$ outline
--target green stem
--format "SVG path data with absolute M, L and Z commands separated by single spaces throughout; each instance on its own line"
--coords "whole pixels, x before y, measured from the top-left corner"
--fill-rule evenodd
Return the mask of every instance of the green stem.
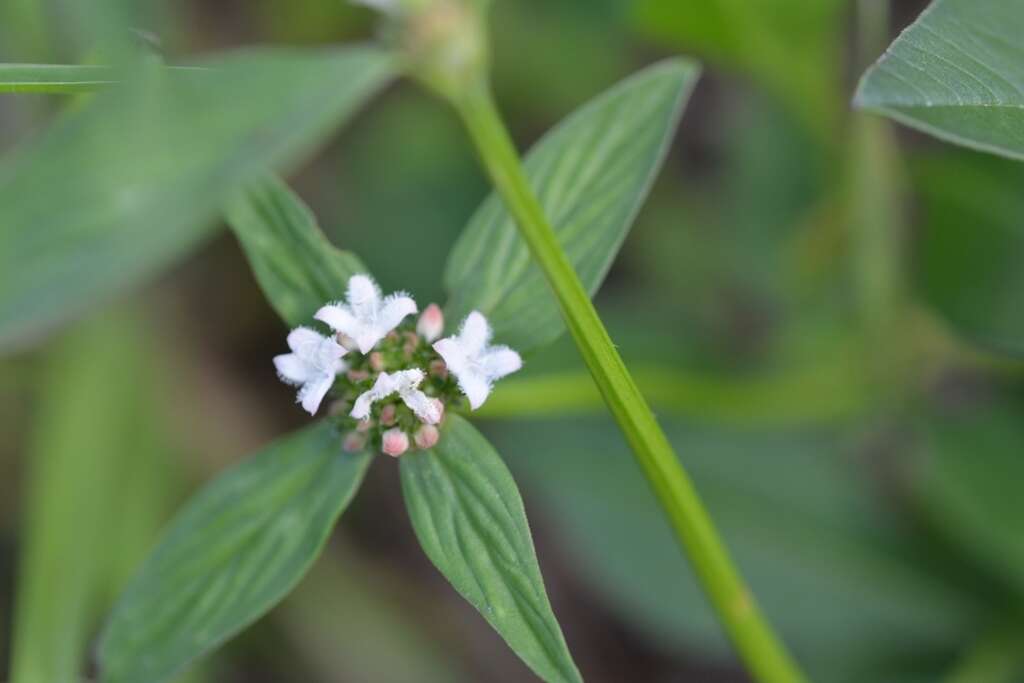
M 631 447 L 692 564 L 700 582 L 746 666 L 759 681 L 776 683 L 801 681 L 805 679 L 768 624 L 735 567 L 693 485 L 616 350 L 589 297 L 562 248 L 526 178 L 516 150 L 498 112 L 487 83 L 479 82 L 453 98 L 491 179 L 517 223 L 534 259 L 541 267 L 560 304 L 565 321 L 603 397 Z

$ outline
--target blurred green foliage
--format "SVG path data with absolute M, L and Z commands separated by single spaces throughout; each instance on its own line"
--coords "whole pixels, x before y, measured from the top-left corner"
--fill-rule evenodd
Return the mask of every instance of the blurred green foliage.
M 951 671 L 963 681 L 1011 681 L 1019 668 L 1024 505 L 1015 491 L 1022 447 L 1024 372 L 1018 360 L 1023 337 L 1021 165 L 901 135 L 846 110 L 854 82 L 842 65 L 852 42 L 851 3 L 800 0 L 655 2 L 495 1 L 496 87 L 524 149 L 566 112 L 620 77 L 661 56 L 684 51 L 709 65 L 665 170 L 597 301 L 630 365 L 635 366 L 764 606 L 820 681 L 934 681 Z M 17 498 L 25 524 L 4 520 L 5 548 L 18 544 L 20 573 L 38 577 L 19 585 L 16 666 L 64 650 L 49 662 L 66 669 L 88 649 L 98 611 L 154 536 L 177 478 L 197 478 L 184 457 L 159 465 L 168 444 L 149 424 L 181 409 L 145 378 L 158 357 L 123 323 L 102 318 L 62 344 L 30 395 L 4 391 L 0 425 L 19 436 L 15 417 L 30 411 L 33 436 L 1 450 L 5 473 L 20 464 L 31 485 L 0 482 L 5 500 Z M 727 657 L 721 636 L 694 584 L 675 580 L 687 570 L 613 430 L 596 416 L 601 406 L 568 345 L 530 359 L 527 372 L 494 395 L 492 432 L 523 482 L 542 561 L 555 567 L 552 599 L 587 680 L 613 680 L 616 661 L 628 660 L 638 681 Z M 388 290 L 407 287 L 423 300 L 441 300 L 443 258 L 487 188 L 452 113 L 403 84 L 389 91 L 292 179 L 336 245 L 357 252 Z M 492 642 L 477 643 L 478 621 L 452 619 L 449 633 L 433 632 L 443 601 L 419 564 L 380 554 L 371 537 L 402 548 L 412 531 L 388 521 L 388 511 L 356 505 L 346 562 L 329 558 L 263 628 L 283 630 L 306 680 L 424 680 L 475 679 L 502 655 Z M 158 38 L 167 63 L 183 63 L 200 50 L 259 42 L 316 44 L 373 36 L 370 13 L 330 0 L 278 3 L 105 4 L 94 14 L 78 2 L 0 2 L 0 58 L 11 61 L 104 63 L 139 48 L 139 29 Z M 218 243 L 144 297 L 157 312 L 153 334 L 171 342 L 201 377 L 188 390 L 209 397 L 225 439 L 254 431 L 267 438 L 297 422 L 267 360 L 280 347 L 280 325 L 243 273 L 236 248 Z M 221 197 L 191 203 L 209 184 L 167 184 L 138 153 L 168 143 L 146 137 L 119 152 L 114 176 L 105 176 L 88 150 L 25 177 L 0 179 L 3 217 L 24 196 L 38 206 L 17 223 L 71 211 L 78 196 L 107 212 L 124 177 L 173 196 L 124 224 L 155 240 L 194 240 L 177 222 L 186 214 L 212 216 Z M 0 95 L 0 149 L 37 147 L 68 123 L 105 107 L 105 96 L 60 103 Z M 219 681 L 275 665 L 256 634 L 224 654 Z M 22 355 L 4 363 L 5 378 L 34 373 L 42 356 Z M 594 619 L 606 630 L 634 635 L 612 649 L 587 633 Z M 91 478 L 105 483 L 104 505 L 76 505 Z M 103 275 L 133 269 L 134 246 L 107 262 Z M 241 110 L 252 86 L 224 93 L 226 111 Z M 87 534 L 111 514 L 118 519 L 100 544 Z M 495 681 L 523 680 L 521 669 L 494 671 Z M 64 285 L 94 304 L 89 282 Z M 71 134 L 59 152 L 90 145 Z M 381 493 L 398 485 L 393 478 L 368 483 Z M 881 339 L 866 328 L 884 310 Z M 396 649 L 355 647 L 356 636 Z M 545 421 L 510 422 L 530 409 Z M 243 413 L 242 428 L 232 432 L 232 409 Z M 714 670 L 723 680 L 743 680 L 727 668 Z M 0 259 L 27 260 L 8 246 Z M 421 600 L 397 600 L 407 589 Z M 165 222 L 172 234 L 152 235 Z

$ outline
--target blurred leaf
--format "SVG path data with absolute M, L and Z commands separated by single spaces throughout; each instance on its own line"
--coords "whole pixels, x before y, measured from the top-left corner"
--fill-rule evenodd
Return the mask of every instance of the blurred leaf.
M 836 102 L 841 73 L 840 30 L 845 3 L 841 0 L 683 0 L 673 2 L 644 0 L 633 5 L 634 17 L 642 32 L 675 48 L 681 48 L 719 66 L 746 72 L 785 102 L 803 123 L 823 139 L 835 129 L 839 112 Z
M 186 75 L 153 67 L 139 70 L 129 82 L 110 89 L 57 122 L 49 131 L 0 163 L 0 349 L 24 343 L 62 319 L 135 284 L 176 259 L 212 231 L 218 210 L 244 183 L 266 167 L 289 166 L 384 83 L 391 74 L 388 57 L 367 47 L 313 52 L 271 50 L 247 52 L 209 62 L 212 70 Z
M 1019 159 L 1024 159 L 1024 45 L 1020 40 L 1024 27 L 1024 4 L 1002 0 L 935 0 L 913 25 L 900 35 L 881 58 L 862 78 L 855 100 L 857 106 L 889 116 L 905 124 L 950 142 Z
M 0 64 L 0 93 L 44 93 L 55 94 L 89 92 L 119 82 L 119 71 L 110 67 L 87 65 L 83 66 L 50 64 Z M 184 75 L 191 71 L 198 71 L 189 67 L 169 67 L 169 71 Z
M 1021 456 L 1024 439 L 1024 411 L 1019 404 L 978 405 L 958 412 L 946 410 L 932 414 L 925 424 L 925 459 L 921 465 L 917 491 L 939 528 L 1024 595 L 1024 505 L 1020 493 L 1020 484 L 1024 477 L 1024 461 Z
M 548 601 L 519 491 L 505 464 L 484 437 L 458 415 L 450 415 L 438 445 L 429 451 L 410 454 L 400 458 L 402 487 L 413 526 L 426 554 L 462 596 L 468 600 L 539 677 L 547 681 L 582 681 Z
M 920 239 L 919 284 L 927 301 L 945 317 L 959 333 L 984 346 L 1004 352 L 1024 355 L 1024 318 L 1021 301 L 1024 296 L 1024 270 L 1020 266 L 1024 252 L 1024 168 L 1020 164 L 979 154 L 957 152 L 916 158 L 912 166 L 915 182 L 922 198 L 924 231 Z
M 868 489 L 849 464 L 840 459 L 841 443 L 833 432 L 727 431 L 677 422 L 665 425 L 677 452 L 681 454 L 757 599 L 814 680 L 831 681 L 889 680 L 881 676 L 861 676 L 872 663 L 890 657 L 925 660 L 944 649 L 949 653 L 972 632 L 982 609 L 943 580 L 934 560 L 921 554 L 914 538 L 887 528 Z M 637 468 L 626 455 L 626 446 L 609 422 L 576 419 L 571 422 L 533 422 L 493 431 L 496 441 L 509 454 L 513 469 L 529 483 L 573 556 L 573 568 L 653 643 L 678 652 L 684 642 L 690 651 L 727 653 L 725 638 L 693 577 Z
M 230 203 L 226 213 L 228 221 L 242 245 L 264 293 L 276 311 L 290 327 L 309 324 L 317 310 L 327 302 L 341 298 L 352 275 L 368 272 L 356 256 L 331 245 L 318 226 L 314 215 L 296 194 L 280 179 L 268 176 L 251 184 Z
M 670 138 L 699 71 L 696 64 L 675 58 L 658 64 L 630 77 L 576 112 L 543 138 L 526 158 L 525 167 L 532 185 L 568 256 L 589 292 L 595 292 L 606 275 L 662 163 Z M 522 351 L 554 341 L 565 330 L 557 303 L 501 200 L 493 194 L 474 216 L 450 255 L 444 279 L 452 298 L 447 313 L 454 322 L 475 308 L 486 314 L 494 327 L 496 337 Z
M 76 331 L 63 340 L 50 361 L 25 463 L 29 471 L 24 504 L 27 511 L 19 573 L 11 678 L 16 683 L 76 681 L 84 669 L 86 645 L 122 562 L 137 560 L 138 543 L 125 544 L 124 525 L 152 521 L 131 497 L 124 497 L 126 483 L 141 484 L 136 478 L 126 478 L 126 472 L 159 468 L 167 449 L 154 422 L 154 387 L 149 350 L 131 319 L 104 317 Z M 166 502 L 152 486 L 140 487 L 152 497 L 144 503 L 154 507 Z
M 318 674 L 316 681 L 371 681 L 377 683 L 455 683 L 469 680 L 437 636 L 438 626 L 430 621 L 430 596 L 411 583 L 398 565 L 374 563 L 360 560 L 355 549 L 342 548 L 342 552 L 328 552 L 278 610 L 276 616 L 285 624 L 294 648 L 302 654 L 303 663 Z
M 357 491 L 371 459 L 369 455 L 342 454 L 338 432 L 330 423 L 321 422 L 280 440 L 206 485 L 177 515 L 162 540 L 124 592 L 110 616 L 98 651 L 104 683 L 156 683 L 164 681 L 250 624 L 285 596 L 309 569 L 338 518 Z

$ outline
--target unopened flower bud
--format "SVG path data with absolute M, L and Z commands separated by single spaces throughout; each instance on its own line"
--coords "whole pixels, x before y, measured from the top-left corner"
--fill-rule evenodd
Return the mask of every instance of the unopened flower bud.
M 364 420 L 358 420 L 356 427 L 356 431 L 363 433 L 367 432 L 375 426 L 374 420 L 370 419 Z
M 395 424 L 396 420 L 396 406 L 393 404 L 388 404 L 381 409 L 380 416 L 380 423 L 384 426 L 391 426 Z
M 384 360 L 383 355 L 379 352 L 374 351 L 369 356 L 369 363 L 371 367 L 374 371 L 379 372 L 383 371 L 384 367 Z
M 433 447 L 438 441 L 440 437 L 439 429 L 432 425 L 424 425 L 414 434 L 414 439 L 416 446 L 420 449 L 425 450 Z
M 365 434 L 358 431 L 354 431 L 346 434 L 343 440 L 343 448 L 346 452 L 353 453 L 360 452 L 365 448 L 366 442 L 366 438 Z
M 437 304 L 432 303 L 423 311 L 418 320 L 416 330 L 428 343 L 432 343 L 442 335 L 444 326 L 444 317 L 441 309 Z
M 407 451 L 409 447 L 409 439 L 407 434 L 399 428 L 393 428 L 386 431 L 382 436 L 382 452 L 393 457 L 398 457 Z
M 393 343 L 398 341 L 400 338 L 399 332 L 392 330 L 385 336 L 386 340 Z
M 448 378 L 448 370 L 447 366 L 443 360 L 435 359 L 429 365 L 429 371 L 430 375 L 439 379 L 444 380 Z
M 369 373 L 364 370 L 351 370 L 347 372 L 347 378 L 353 383 L 359 383 L 365 381 L 369 378 Z

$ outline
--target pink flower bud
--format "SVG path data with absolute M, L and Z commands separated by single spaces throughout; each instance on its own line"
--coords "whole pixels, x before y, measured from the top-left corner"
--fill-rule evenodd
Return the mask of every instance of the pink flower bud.
M 431 303 L 423 312 L 418 320 L 416 330 L 428 343 L 431 343 L 440 337 L 443 331 L 444 325 L 444 317 L 441 309 L 437 304 Z
M 345 435 L 342 446 L 345 451 L 351 453 L 361 452 L 365 448 L 366 442 L 366 438 L 364 434 L 357 432 L 350 432 Z
M 382 452 L 393 457 L 398 457 L 407 451 L 409 447 L 409 439 L 407 434 L 399 428 L 392 428 L 383 433 L 382 438 Z
M 369 363 L 372 369 L 377 372 L 381 372 L 384 368 L 384 360 L 383 355 L 379 352 L 374 351 L 369 356 Z
M 369 379 L 369 373 L 364 370 L 351 370 L 347 372 L 347 377 L 351 382 L 355 383 L 359 383 Z
M 393 404 L 388 404 L 381 409 L 380 416 L 380 423 L 384 426 L 391 426 L 395 424 L 396 420 L 396 406 Z
M 448 379 L 448 370 L 447 366 L 443 360 L 435 359 L 429 365 L 429 371 L 430 375 L 442 380 Z
M 414 436 L 415 443 L 418 448 L 424 450 L 431 448 L 438 442 L 440 435 L 439 431 L 434 425 L 423 425 Z

